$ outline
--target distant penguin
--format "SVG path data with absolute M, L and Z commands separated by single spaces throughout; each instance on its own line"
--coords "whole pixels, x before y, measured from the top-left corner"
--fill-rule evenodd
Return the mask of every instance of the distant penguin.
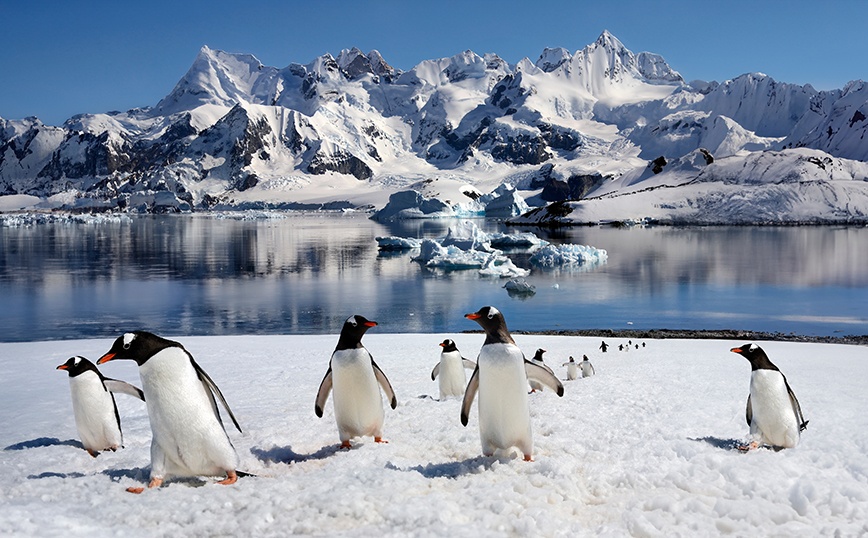
M 217 476 L 225 473 L 227 477 L 221 484 L 233 484 L 237 478 L 238 457 L 226 433 L 217 408 L 216 399 L 220 401 L 240 433 L 241 429 L 219 388 L 181 344 L 144 331 L 135 331 L 123 335 L 116 340 L 110 350 L 99 360 L 98 364 L 121 359 L 133 360 L 138 364 L 152 432 L 150 482 L 148 488 L 158 487 L 166 479 L 173 476 Z M 131 492 L 140 493 L 144 488 L 129 488 Z
M 466 386 L 465 368 L 472 370 L 476 367 L 476 363 L 462 357 L 453 340 L 449 339 L 445 339 L 440 345 L 442 349 L 439 362 L 434 368 L 431 374 L 432 381 L 439 377 L 440 400 L 453 396 L 463 396 Z
M 593 366 L 586 355 L 583 355 L 583 360 L 581 364 L 582 376 L 584 378 L 589 377 L 595 375 L 595 370 Z
M 604 354 L 605 353 L 606 353 L 609 346 L 609 345 L 604 342 L 606 341 L 602 341 L 600 348 Z
M 541 348 L 536 350 L 534 357 L 531 360 L 532 363 L 545 369 L 554 377 L 554 372 L 544 363 L 543 354 L 547 351 Z M 529 379 L 529 384 L 532 393 L 538 391 L 542 392 L 544 388 L 543 384 L 533 379 Z
M 577 379 L 578 375 L 578 365 L 572 356 L 570 356 L 568 361 L 562 365 L 567 367 L 567 376 L 568 380 L 573 380 Z
M 123 442 L 120 419 L 113 393 L 118 392 L 130 395 L 145 400 L 141 390 L 134 386 L 125 382 L 104 377 L 92 362 L 82 356 L 74 356 L 55 369 L 68 371 L 76 427 L 83 446 L 91 456 L 96 457 L 99 451 L 109 450 L 113 451 L 123 447 Z
M 754 449 L 761 445 L 770 445 L 776 447 L 791 448 L 797 445 L 801 432 L 806 428 L 808 421 L 804 420 L 799 403 L 782 372 L 770 361 L 763 349 L 754 344 L 746 344 L 730 350 L 747 358 L 752 366 L 749 394 L 746 409 L 746 420 L 750 428 L 751 443 L 746 449 Z
M 565 391 L 560 381 L 547 370 L 527 361 L 509 333 L 503 316 L 496 308 L 488 306 L 464 317 L 478 322 L 486 332 L 486 338 L 478 356 L 477 365 L 466 389 L 461 410 L 461 422 L 466 427 L 470 409 L 478 391 L 479 397 L 478 411 L 482 450 L 484 455 L 491 456 L 497 449 L 506 450 L 514 446 L 521 450 L 526 461 L 532 461 L 533 443 L 528 404 L 527 386 L 529 377 L 542 382 L 561 397 Z
M 335 417 L 342 448 L 350 448 L 350 439 L 361 436 L 373 436 L 376 443 L 387 442 L 382 439 L 384 415 L 380 386 L 386 395 L 392 409 L 396 408 L 397 402 L 394 392 L 387 378 L 374 361 L 372 356 L 362 344 L 361 339 L 366 331 L 378 324 L 359 315 L 349 316 L 343 325 L 337 346 L 331 357 L 328 369 L 317 393 L 315 405 L 315 412 L 318 417 L 323 417 L 323 408 L 331 391 L 335 392 L 333 397 Z

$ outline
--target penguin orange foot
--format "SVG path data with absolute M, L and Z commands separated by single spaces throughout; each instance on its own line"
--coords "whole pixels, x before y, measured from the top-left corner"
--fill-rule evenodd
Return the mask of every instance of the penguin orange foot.
M 383 439 L 380 437 L 375 437 L 374 439 L 376 443 L 383 443 L 388 444 L 388 441 Z
M 237 480 L 237 474 L 234 470 L 231 470 L 227 471 L 227 478 L 224 480 L 217 482 L 220 484 L 225 485 L 229 485 L 234 484 Z

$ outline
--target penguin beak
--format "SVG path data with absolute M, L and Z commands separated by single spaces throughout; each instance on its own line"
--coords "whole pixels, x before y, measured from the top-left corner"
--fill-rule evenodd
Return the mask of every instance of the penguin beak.
M 374 327 L 378 325 L 376 322 L 372 321 L 369 321 L 363 324 L 366 326 L 369 327 Z
M 736 353 L 742 353 L 742 349 L 740 348 L 733 348 L 729 351 Z
M 57 370 L 67 370 L 68 368 L 69 367 L 65 364 L 61 365 L 56 367 Z
M 475 320 L 480 318 L 481 316 L 480 314 L 476 313 L 472 313 L 470 314 L 466 314 L 464 317 L 470 320 Z
M 438 345 L 441 347 L 445 347 L 445 344 L 441 343 Z
M 97 362 L 97 364 L 102 364 L 111 360 L 115 357 L 115 353 L 107 353 L 107 354 L 100 358 Z

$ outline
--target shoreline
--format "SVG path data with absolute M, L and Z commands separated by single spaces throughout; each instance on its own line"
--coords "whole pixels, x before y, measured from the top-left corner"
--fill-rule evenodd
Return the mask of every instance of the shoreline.
M 652 339 L 713 339 L 730 340 L 742 342 L 751 340 L 764 341 L 776 341 L 857 345 L 868 346 L 868 335 L 820 336 L 811 336 L 788 333 L 727 329 L 711 330 L 671 329 L 650 329 L 646 330 L 638 329 L 578 329 L 574 330 L 538 330 L 534 331 L 520 330 L 509 331 L 513 334 L 532 335 L 575 336 L 609 338 Z M 476 330 L 462 331 L 468 333 L 478 333 L 483 332 Z

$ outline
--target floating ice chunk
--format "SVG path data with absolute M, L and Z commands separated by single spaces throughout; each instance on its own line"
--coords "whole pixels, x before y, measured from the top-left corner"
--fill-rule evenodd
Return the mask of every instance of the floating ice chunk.
M 111 223 L 127 223 L 132 222 L 132 218 L 125 214 L 100 213 L 94 214 L 41 213 L 20 213 L 22 214 L 0 215 L 0 225 L 7 227 L 25 227 L 44 224 L 87 224 L 91 225 Z
M 548 242 L 539 238 L 531 232 L 512 234 L 506 234 L 499 232 L 488 234 L 487 239 L 492 247 L 501 248 L 517 248 L 521 247 L 528 248 L 538 246 L 544 246 L 549 244 Z
M 597 249 L 591 246 L 568 244 L 562 245 L 547 245 L 539 250 L 531 256 L 530 261 L 535 266 L 546 268 L 592 265 L 599 264 L 605 262 L 608 258 L 606 250 L 601 249 Z
M 394 193 L 390 196 L 389 201 L 384 208 L 372 215 L 371 219 L 379 221 L 389 221 L 407 219 L 434 218 L 449 218 L 457 216 L 450 205 L 436 198 L 424 198 L 421 193 L 411 190 Z
M 495 276 L 503 278 L 519 277 L 528 275 L 531 271 L 517 267 L 509 258 L 492 253 L 479 271 L 479 274 L 485 276 Z
M 475 223 L 470 221 L 462 221 L 454 226 L 450 226 L 445 237 L 440 240 L 441 245 L 446 246 L 455 246 L 464 250 L 470 250 L 489 251 L 490 247 L 488 238 L 488 234 L 479 229 Z
M 514 278 L 508 282 L 502 287 L 507 290 L 510 295 L 527 294 L 535 294 L 535 286 L 529 283 L 523 278 Z
M 438 242 L 432 239 L 423 239 L 420 245 L 420 254 L 412 259 L 415 261 L 427 262 L 439 257 L 446 257 L 449 253 L 449 249 L 443 246 Z
M 450 270 L 456 270 L 482 268 L 490 256 L 497 256 L 497 254 L 478 251 L 465 251 L 453 246 L 448 247 L 442 247 L 447 250 L 446 254 L 438 255 L 426 262 L 426 266 L 440 268 Z M 503 256 L 498 256 L 501 258 L 500 263 L 507 259 Z
M 375 237 L 379 250 L 388 251 L 398 251 L 411 250 L 420 248 L 421 242 L 420 240 L 412 238 L 404 238 L 392 236 L 387 237 Z
M 508 218 L 520 215 L 529 211 L 530 208 L 522 197 L 515 190 L 511 190 L 494 199 L 486 204 L 485 209 L 485 217 Z

